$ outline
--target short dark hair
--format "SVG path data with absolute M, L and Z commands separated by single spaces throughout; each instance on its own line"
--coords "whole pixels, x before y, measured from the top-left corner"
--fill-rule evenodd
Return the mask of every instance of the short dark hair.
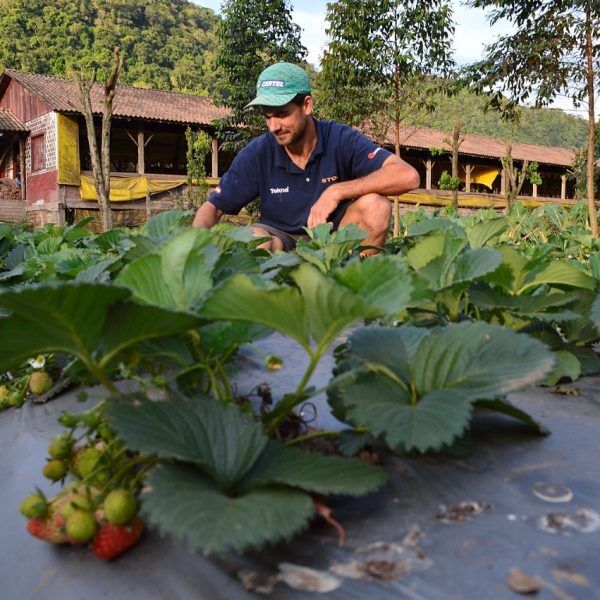
M 302 106 L 303 103 L 306 97 L 312 95 L 309 93 L 299 93 L 290 101 L 298 106 Z

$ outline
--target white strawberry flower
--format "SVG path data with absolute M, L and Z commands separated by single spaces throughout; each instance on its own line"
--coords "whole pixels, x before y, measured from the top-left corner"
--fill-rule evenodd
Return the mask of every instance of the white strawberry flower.
M 44 367 L 45 365 L 45 358 L 43 355 L 39 355 L 34 359 L 30 359 L 29 358 L 28 363 L 32 368 L 36 369 L 40 369 Z

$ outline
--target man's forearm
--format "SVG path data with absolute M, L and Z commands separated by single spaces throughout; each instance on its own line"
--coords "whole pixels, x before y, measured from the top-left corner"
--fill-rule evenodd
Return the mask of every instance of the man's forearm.
M 223 213 L 209 201 L 206 201 L 198 208 L 192 224 L 193 227 L 199 227 L 209 229 L 219 221 Z
M 420 179 L 417 171 L 410 164 L 403 162 L 384 165 L 376 171 L 362 178 L 342 182 L 335 184 L 336 189 L 335 191 L 340 201 L 357 198 L 370 193 L 376 193 L 388 196 L 396 196 L 418 188 L 420 183 Z

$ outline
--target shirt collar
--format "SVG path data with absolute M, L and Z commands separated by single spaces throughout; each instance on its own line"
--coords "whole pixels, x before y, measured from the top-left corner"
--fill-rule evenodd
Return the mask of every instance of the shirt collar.
M 276 147 L 275 150 L 275 166 L 281 168 L 285 169 L 289 172 L 303 173 L 304 171 L 295 165 L 291 160 L 283 147 L 277 144 L 276 140 L 272 140 Z M 317 136 L 317 142 L 308 160 L 307 165 L 314 161 L 315 158 L 323 153 L 323 142 L 324 134 L 321 122 L 313 117 L 311 117 L 315 123 Z

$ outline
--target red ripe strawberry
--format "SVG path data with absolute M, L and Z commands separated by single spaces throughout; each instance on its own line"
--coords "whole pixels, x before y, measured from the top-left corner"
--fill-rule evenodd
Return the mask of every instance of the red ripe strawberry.
M 101 523 L 99 531 L 94 538 L 92 548 L 95 555 L 100 559 L 109 560 L 119 555 L 137 543 L 141 536 L 143 529 L 143 523 L 139 517 L 135 517 L 126 525 L 114 525 L 106 521 Z
M 51 543 L 55 543 L 59 544 L 67 541 L 61 529 L 60 525 L 56 522 L 54 510 L 52 506 L 47 516 L 43 519 L 29 519 L 27 525 L 27 529 L 30 534 L 40 539 Z

